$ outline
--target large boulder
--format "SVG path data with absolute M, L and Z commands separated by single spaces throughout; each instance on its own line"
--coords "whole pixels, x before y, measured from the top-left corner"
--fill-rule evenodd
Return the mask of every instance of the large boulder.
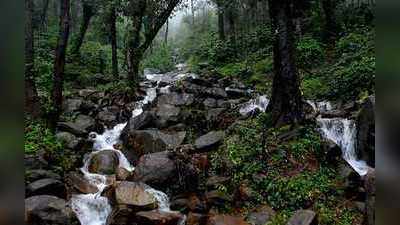
M 157 185 L 164 184 L 170 180 L 174 176 L 175 172 L 175 165 L 174 161 L 170 157 L 169 152 L 160 152 L 158 153 L 148 154 L 141 157 L 138 162 L 134 174 L 135 180 L 139 181 L 153 185 Z
M 116 186 L 115 192 L 116 202 L 119 204 L 123 204 L 131 206 L 138 210 L 151 210 L 157 208 L 157 202 L 154 196 L 150 193 L 146 191 L 150 187 L 143 183 L 123 181 Z
M 203 104 L 205 108 L 213 108 L 217 107 L 217 100 L 212 98 L 208 98 L 204 100 Z
M 207 134 L 200 137 L 195 141 L 195 148 L 200 151 L 204 151 L 209 150 L 220 144 L 224 139 L 224 135 L 225 135 L 223 131 L 214 131 L 207 133 Z
M 161 105 L 165 105 L 184 106 L 188 106 L 194 103 L 194 94 L 182 93 L 170 92 L 172 93 L 165 94 L 158 97 L 158 102 L 157 104 L 161 106 Z
M 70 188 L 72 188 L 73 191 L 77 191 L 81 193 L 88 194 L 93 194 L 98 192 L 98 188 L 94 185 L 87 181 L 81 174 L 74 172 L 70 172 L 66 177 L 66 182 Z
M 36 196 L 25 199 L 25 224 L 34 225 L 63 225 L 67 224 L 74 225 L 78 225 L 79 223 L 73 212 L 65 200 L 58 198 L 54 196 L 44 195 L 39 195 L 41 196 Z
M 63 102 L 63 109 L 64 113 L 70 114 L 79 111 L 81 106 L 83 102 L 83 100 L 81 99 L 68 99 Z
M 316 225 L 318 224 L 317 217 L 316 213 L 310 210 L 299 210 L 289 219 L 288 224 L 289 225 Z
M 106 151 L 101 151 L 93 154 L 91 157 L 89 165 L 89 172 L 99 174 L 107 175 L 111 175 L 116 174 L 119 164 L 119 156 L 117 152 L 112 150 L 104 150 Z
M 79 115 L 74 122 L 60 122 L 56 125 L 60 131 L 64 131 L 69 132 L 77 136 L 86 136 L 95 126 L 95 120 L 91 117 L 84 115 Z
M 159 127 L 165 127 L 172 124 L 176 124 L 179 120 L 180 119 L 179 116 L 181 112 L 181 110 L 180 108 L 173 105 L 167 104 L 161 104 L 160 106 L 159 104 L 155 110 L 156 118 L 157 119 L 156 122 Z
M 136 130 L 140 130 L 146 127 L 151 123 L 153 119 L 153 114 L 150 112 L 146 111 L 137 116 L 131 117 L 127 125 L 122 132 L 121 136 L 125 136 L 129 134 L 129 132 L 133 132 Z
M 138 158 L 145 154 L 160 152 L 164 151 L 168 149 L 174 149 L 183 143 L 186 136 L 186 132 L 180 132 L 168 134 L 157 130 L 137 130 L 127 133 L 129 134 L 124 134 L 121 138 L 126 149 L 131 152 Z
M 104 109 L 106 110 L 100 111 L 97 115 L 97 119 L 103 124 L 109 128 L 113 127 L 114 126 L 117 124 L 117 118 L 118 120 L 117 114 L 119 112 L 114 112 L 110 110 Z
M 367 162 L 370 166 L 375 167 L 375 96 L 369 96 L 362 105 L 361 109 L 357 117 L 357 152 L 359 157 Z
M 234 216 L 224 215 L 210 215 L 207 221 L 207 225 L 249 225 L 243 218 Z
M 58 132 L 56 135 L 57 140 L 58 140 L 66 146 L 67 148 L 72 149 L 77 149 L 80 143 L 79 137 L 78 139 L 75 135 L 74 135 L 68 132 Z
M 36 195 L 51 195 L 56 196 L 61 198 L 65 198 L 66 196 L 66 190 L 65 185 L 60 181 L 55 179 L 47 178 L 45 179 L 41 179 L 33 182 L 28 185 L 26 189 L 26 193 L 27 197 L 33 196 Z
M 181 220 L 183 220 L 183 215 L 178 212 L 169 212 L 157 210 L 152 210 L 154 211 L 145 211 L 139 212 L 135 214 L 136 219 L 135 219 L 138 224 L 147 225 L 178 225 Z
M 246 90 L 237 88 L 231 88 L 229 87 L 225 89 L 226 93 L 227 93 L 229 98 L 237 98 L 248 97 L 250 96 L 250 92 Z

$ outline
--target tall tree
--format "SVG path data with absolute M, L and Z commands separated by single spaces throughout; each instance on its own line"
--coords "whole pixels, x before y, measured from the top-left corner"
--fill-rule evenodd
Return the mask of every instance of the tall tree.
M 118 56 L 117 35 L 116 20 L 117 20 L 116 9 L 114 5 L 112 5 L 110 11 L 109 23 L 110 29 L 110 40 L 112 48 L 112 71 L 115 78 L 119 78 Z
M 76 36 L 71 50 L 73 55 L 78 55 L 81 47 L 83 43 L 86 33 L 89 27 L 90 22 L 95 13 L 94 9 L 93 2 L 89 0 L 82 0 L 82 17 L 81 24 L 80 26 L 78 35 Z
M 54 70 L 53 80 L 52 101 L 52 110 L 51 114 L 49 118 L 50 125 L 54 128 L 60 116 L 62 111 L 63 95 L 63 85 L 65 64 L 66 52 L 68 41 L 69 36 L 70 20 L 70 0 L 60 0 L 60 16 L 59 33 L 55 55 Z
M 139 75 L 139 66 L 145 52 L 150 46 L 159 31 L 164 25 L 175 8 L 180 2 L 180 0 L 165 0 L 161 1 L 151 0 L 130 0 L 130 15 L 132 22 L 129 41 L 128 44 L 129 48 L 128 53 L 128 81 L 131 83 L 131 87 L 135 87 L 137 83 Z M 144 31 L 144 38 L 141 38 L 142 26 L 144 22 L 146 28 Z
M 328 41 L 333 39 L 337 36 L 338 30 L 338 26 L 336 22 L 336 18 L 335 14 L 336 4 L 337 4 L 335 0 L 322 0 L 322 8 L 324 12 L 325 18 L 325 40 Z
M 236 24 L 237 8 L 236 1 L 225 1 L 224 10 L 225 8 L 224 15 L 224 31 L 227 39 L 231 44 L 232 46 L 236 46 Z
M 47 24 L 47 14 L 49 6 L 49 0 L 44 0 L 43 3 L 42 9 L 40 17 L 41 23 L 42 28 L 45 28 Z
M 218 29 L 219 39 L 222 41 L 226 40 L 225 39 L 225 33 L 224 26 L 225 28 L 224 22 L 225 24 L 224 17 L 224 0 L 215 0 L 216 5 L 217 5 L 218 23 Z
M 28 114 L 34 118 L 39 117 L 40 113 L 40 107 L 38 95 L 35 83 L 34 60 L 34 41 L 33 36 L 34 38 L 33 31 L 33 0 L 25 0 L 25 17 L 26 15 L 25 22 L 26 22 L 25 27 L 25 110 Z
M 272 114 L 272 121 L 276 127 L 286 124 L 298 123 L 303 119 L 302 106 L 302 100 L 300 88 L 300 79 L 296 64 L 295 56 L 294 35 L 293 36 L 294 29 L 292 11 L 292 4 L 294 4 L 295 0 L 269 0 L 269 5 L 273 28 L 275 38 L 273 54 L 274 54 L 274 70 L 275 74 L 273 82 L 272 95 L 271 103 L 269 109 Z

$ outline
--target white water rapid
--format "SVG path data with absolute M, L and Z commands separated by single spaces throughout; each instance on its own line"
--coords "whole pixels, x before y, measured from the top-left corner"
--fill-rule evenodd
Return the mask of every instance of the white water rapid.
M 270 100 L 266 97 L 268 96 L 263 95 L 251 100 L 246 103 L 242 104 L 242 105 L 239 110 L 239 113 L 244 116 L 252 113 L 257 109 L 259 109 L 261 112 L 265 112 L 270 102 Z
M 111 205 L 106 197 L 101 196 L 107 186 L 111 185 L 111 180 L 107 175 L 94 174 L 89 172 L 89 166 L 91 158 L 96 154 L 102 151 L 109 150 L 117 152 L 119 159 L 119 167 L 131 172 L 135 169 L 129 162 L 122 152 L 118 150 L 114 147 L 119 141 L 121 133 L 127 125 L 127 122 L 116 125 L 113 129 L 106 129 L 103 134 L 99 134 L 92 132 L 88 137 L 94 142 L 93 147 L 93 152 L 84 158 L 84 166 L 80 169 L 84 175 L 84 178 L 91 184 L 98 188 L 98 192 L 93 194 L 81 194 L 72 196 L 70 202 L 72 208 L 82 225 L 106 225 L 108 218 L 112 211 Z M 196 77 L 196 75 L 187 73 L 183 74 L 177 74 L 171 73 L 169 74 L 149 74 L 145 76 L 149 81 L 153 81 L 157 82 L 157 86 L 147 88 L 145 97 L 143 100 L 136 103 L 136 107 L 132 113 L 132 117 L 137 117 L 143 113 L 143 107 L 156 99 L 158 86 L 160 82 L 174 83 L 188 77 Z M 151 188 L 145 190 L 154 196 L 158 203 L 160 211 L 171 212 L 169 200 L 168 196 L 164 193 Z M 161 93 L 168 93 L 170 86 L 159 89 Z M 180 225 L 185 225 L 185 217 L 180 223 Z M 180 65 L 180 70 L 182 70 L 183 65 Z
M 320 115 L 317 119 L 317 121 L 320 126 L 320 130 L 323 136 L 337 144 L 341 148 L 342 152 L 343 159 L 361 176 L 365 176 L 370 168 L 365 161 L 357 159 L 356 146 L 356 141 L 357 129 L 355 121 L 345 118 L 322 118 Z M 320 112 L 325 112 L 333 110 L 332 104 L 328 102 L 319 102 L 315 103 L 308 101 L 309 104 L 313 107 L 315 111 Z

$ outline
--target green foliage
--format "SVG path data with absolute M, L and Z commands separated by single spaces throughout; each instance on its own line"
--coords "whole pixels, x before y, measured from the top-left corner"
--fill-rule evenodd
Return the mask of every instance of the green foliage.
M 311 67 L 321 65 L 324 61 L 325 60 L 324 51 L 321 43 L 309 36 L 305 36 L 300 40 L 299 41 L 297 45 L 297 61 L 298 65 L 302 68 L 307 68 L 307 69 Z
M 329 95 L 330 88 L 327 83 L 328 82 L 324 82 L 321 78 L 317 77 L 311 77 L 313 78 L 308 78 L 303 80 L 302 83 L 302 90 L 303 94 L 306 99 L 315 100 L 323 99 L 327 96 Z
M 244 63 L 229 63 L 231 64 L 227 64 L 222 67 L 217 69 L 218 73 L 225 77 L 239 77 L 243 74 L 248 70 L 247 65 Z
M 278 209 L 296 210 L 302 208 L 304 208 L 311 204 L 322 195 L 329 194 L 330 191 L 335 188 L 333 180 L 335 174 L 327 169 L 321 169 L 316 172 L 305 172 L 292 177 L 279 177 L 275 179 L 266 179 L 259 185 L 263 186 L 267 196 L 268 202 L 273 208 Z
M 43 150 L 46 152 L 54 153 L 62 149 L 62 145 L 56 138 L 52 132 L 43 125 L 40 123 L 32 122 L 28 122 L 27 126 L 25 128 L 25 133 L 24 131 L 25 137 L 24 147 L 26 155 L 27 154 L 33 154 L 39 151 L 39 150 Z
M 154 51 L 146 56 L 143 61 L 142 63 L 142 67 L 145 68 L 151 68 L 158 69 L 162 72 L 168 72 L 174 69 L 175 63 L 173 57 L 173 51 L 171 47 L 170 46 L 163 43 L 164 44 L 162 44 L 156 48 L 154 48 Z

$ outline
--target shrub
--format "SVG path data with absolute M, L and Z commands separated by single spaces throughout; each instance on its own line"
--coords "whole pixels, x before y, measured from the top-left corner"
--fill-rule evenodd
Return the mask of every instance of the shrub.
M 298 42 L 297 47 L 297 63 L 298 63 L 300 67 L 309 69 L 319 65 L 323 62 L 324 62 L 325 58 L 324 51 L 321 43 L 309 36 L 305 36 Z
M 165 44 L 161 44 L 159 47 L 155 48 L 153 52 L 145 57 L 142 64 L 143 68 L 151 68 L 158 69 L 162 72 L 168 72 L 174 69 L 175 64 L 174 62 L 173 55 L 173 51 L 170 46 L 169 46 Z
M 318 100 L 326 98 L 329 94 L 330 89 L 328 86 L 326 81 L 319 77 L 316 77 L 312 78 L 307 78 L 302 81 L 302 88 L 303 94 L 306 99 L 314 100 Z
M 32 122 L 28 122 L 28 124 L 25 128 L 25 140 L 24 145 L 25 153 L 27 154 L 31 154 L 35 153 L 40 150 L 43 150 L 47 152 L 54 153 L 62 149 L 62 144 L 57 140 L 55 136 L 51 131 L 41 124 L 39 123 Z

